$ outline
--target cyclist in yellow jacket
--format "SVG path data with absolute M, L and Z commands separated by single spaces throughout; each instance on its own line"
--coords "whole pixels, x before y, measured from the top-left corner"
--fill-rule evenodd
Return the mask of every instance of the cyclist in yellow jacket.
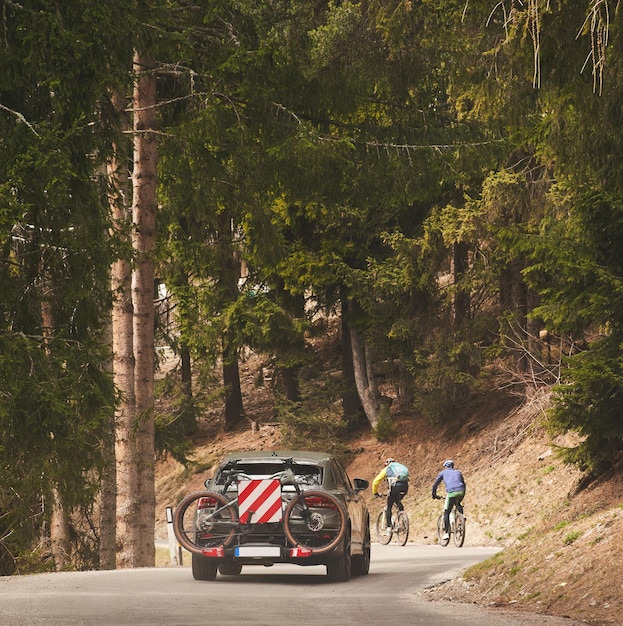
M 400 511 L 404 510 L 402 500 L 408 491 L 409 471 L 403 464 L 396 462 L 394 458 L 390 457 L 385 462 L 384 468 L 377 474 L 372 483 L 372 495 L 379 498 L 378 489 L 381 482 L 386 479 L 388 482 L 389 488 L 386 511 L 386 528 L 391 528 L 391 516 L 394 503 Z

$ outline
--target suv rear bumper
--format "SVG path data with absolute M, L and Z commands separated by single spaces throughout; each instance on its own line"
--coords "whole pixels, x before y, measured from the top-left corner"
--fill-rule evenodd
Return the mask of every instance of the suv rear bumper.
M 211 548 L 203 551 L 203 556 L 216 562 L 234 562 L 246 565 L 252 564 L 263 565 L 271 565 L 277 563 L 286 563 L 302 565 L 322 565 L 342 555 L 343 549 L 339 547 L 328 553 L 317 555 L 313 551 L 302 548 L 295 548 L 266 544 L 247 544 L 228 548 Z

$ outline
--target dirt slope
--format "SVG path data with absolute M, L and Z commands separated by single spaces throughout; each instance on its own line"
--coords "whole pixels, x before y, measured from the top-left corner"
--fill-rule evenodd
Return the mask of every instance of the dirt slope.
M 448 599 L 572 617 L 594 624 L 623 624 L 623 585 L 617 571 L 622 558 L 623 530 L 622 482 L 621 473 L 606 478 L 578 492 L 579 472 L 560 463 L 540 424 L 548 396 L 536 395 L 525 403 L 501 393 L 489 392 L 475 397 L 458 416 L 443 425 L 433 425 L 414 415 L 394 415 L 396 434 L 391 442 L 379 442 L 367 432 L 356 434 L 348 442 L 347 464 L 351 476 L 372 480 L 387 456 L 392 456 L 410 466 L 412 481 L 405 503 L 411 522 L 410 542 L 436 543 L 436 520 L 442 504 L 430 498 L 430 487 L 445 458 L 453 458 L 466 477 L 468 492 L 464 503 L 467 517 L 466 544 L 499 546 L 505 549 L 498 556 L 468 572 L 466 578 L 450 581 L 424 593 L 430 599 Z M 213 465 L 226 451 L 277 448 L 281 443 L 280 426 L 270 423 L 270 394 L 267 389 L 252 388 L 246 408 L 253 421 L 236 433 L 223 433 L 213 415 L 206 418 L 196 443 L 193 468 L 188 470 L 170 459 L 160 464 L 157 472 L 158 538 L 166 539 L 165 506 L 174 506 L 187 492 L 201 488 Z M 370 497 L 369 504 L 374 516 L 381 504 Z M 557 442 L 568 446 L 574 441 Z

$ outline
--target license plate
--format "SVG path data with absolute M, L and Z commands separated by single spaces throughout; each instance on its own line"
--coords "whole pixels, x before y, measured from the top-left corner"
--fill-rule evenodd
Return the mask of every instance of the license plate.
M 280 557 L 281 553 L 279 546 L 235 546 L 235 557 Z

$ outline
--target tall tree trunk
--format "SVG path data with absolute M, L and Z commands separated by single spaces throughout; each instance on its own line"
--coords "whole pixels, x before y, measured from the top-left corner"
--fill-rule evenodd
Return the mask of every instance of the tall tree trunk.
M 136 567 L 139 563 L 139 537 L 137 520 L 140 508 L 138 489 L 138 462 L 135 423 L 134 361 L 132 285 L 132 271 L 129 251 L 131 246 L 128 227 L 132 224 L 129 198 L 130 192 L 129 178 L 125 152 L 122 146 L 117 146 L 118 158 L 109 164 L 111 192 L 110 204 L 114 234 L 122 243 L 127 243 L 128 253 L 115 261 L 111 270 L 111 288 L 113 296 L 112 318 L 113 376 L 115 387 L 120 395 L 116 408 L 115 423 L 116 534 L 117 566 L 123 568 Z M 116 92 L 113 97 L 113 104 L 120 113 L 125 109 L 125 98 Z M 122 116 L 122 131 L 129 126 Z
M 470 316 L 470 292 L 461 285 L 461 281 L 468 269 L 468 247 L 466 243 L 461 242 L 453 243 L 453 255 L 452 259 L 453 283 L 456 290 L 454 296 L 454 324 L 455 328 L 459 328 Z
M 520 348 L 516 350 L 517 354 L 516 365 L 520 371 L 525 372 L 529 370 L 530 360 L 527 344 L 528 332 L 527 320 L 528 306 L 528 289 L 521 274 L 523 263 L 519 260 L 513 260 L 501 275 L 500 288 L 500 298 L 503 309 L 512 312 L 514 326 L 510 329 L 511 341 L 516 346 L 525 346 L 525 350 Z
M 50 527 L 50 533 L 51 551 L 56 571 L 62 570 L 71 563 L 71 550 L 69 517 L 64 505 L 62 494 L 53 486 Z M 53 296 L 53 290 L 51 286 L 51 279 L 46 272 L 44 259 L 41 259 L 41 311 L 43 343 L 46 354 L 50 359 L 49 340 L 53 334 L 55 324 L 52 304 Z
M 51 550 L 56 571 L 61 571 L 71 564 L 70 524 L 68 514 L 64 507 L 61 495 L 55 487 L 52 491 L 52 496 L 53 500 L 50 524 Z
M 222 338 L 223 383 L 225 392 L 225 430 L 233 430 L 242 420 L 244 413 L 239 372 L 238 353 L 233 340 L 228 331 L 224 330 Z M 232 246 L 233 233 L 231 227 L 231 217 L 224 211 L 217 216 L 218 222 L 219 236 L 218 241 L 220 261 L 220 272 L 219 279 L 224 305 L 235 302 L 239 294 L 238 286 L 241 270 L 240 262 Z
M 276 390 L 282 392 L 285 396 L 286 401 L 293 407 L 300 405 L 302 399 L 300 389 L 299 372 L 300 374 L 300 365 L 295 365 L 287 366 L 278 364 L 275 369 L 274 384 Z M 305 314 L 305 299 L 304 294 L 293 294 L 288 290 L 285 289 L 283 281 L 279 280 L 275 286 L 276 296 L 277 301 L 293 318 L 300 319 L 304 318 Z M 277 347 L 276 357 L 278 363 L 284 362 L 282 348 Z M 289 354 L 294 347 L 289 345 L 285 352 Z
M 179 345 L 180 365 L 180 379 L 182 392 L 184 396 L 180 419 L 183 426 L 183 435 L 190 436 L 194 435 L 197 431 L 196 413 L 194 404 L 192 378 L 192 364 L 190 348 L 184 339 L 182 338 Z M 178 280 L 178 286 L 187 289 L 189 284 L 189 278 L 188 273 L 180 270 Z
M 381 398 L 372 369 L 372 364 L 366 347 L 365 342 L 357 331 L 351 328 L 350 333 L 353 357 L 354 376 L 358 393 L 366 416 L 372 428 L 375 429 L 379 422 L 381 414 Z
M 99 530 L 99 569 L 106 570 L 116 569 L 116 478 L 115 455 L 115 437 L 114 410 L 110 410 L 110 418 L 103 436 L 102 446 L 103 466 L 100 478 L 100 489 L 98 506 L 99 512 L 98 526 Z M 112 315 L 107 325 L 106 332 L 107 345 L 113 346 L 112 322 Z M 112 358 L 112 347 L 111 348 L 110 358 L 105 365 L 107 371 L 114 375 Z
M 346 302 L 343 298 L 341 321 L 342 357 L 342 418 L 348 425 L 349 430 L 355 430 L 365 423 L 366 417 L 357 390 L 357 385 L 355 379 L 353 360 L 353 351 L 351 341 L 351 335 L 349 325 L 345 313 L 347 306 Z
M 240 381 L 238 358 L 238 354 L 236 349 L 232 347 L 232 343 L 226 331 L 223 336 L 223 383 L 225 391 L 225 430 L 233 430 L 240 422 L 244 414 Z
M 150 56 L 137 51 L 134 56 L 135 83 L 133 96 L 134 130 L 133 208 L 135 266 L 132 283 L 132 296 L 134 315 L 135 394 L 137 427 L 138 484 L 140 507 L 136 521 L 139 528 L 140 552 L 140 566 L 153 566 L 155 561 L 155 471 L 154 416 L 154 268 L 153 251 L 155 246 L 157 166 L 156 113 L 156 76 L 154 63 Z

